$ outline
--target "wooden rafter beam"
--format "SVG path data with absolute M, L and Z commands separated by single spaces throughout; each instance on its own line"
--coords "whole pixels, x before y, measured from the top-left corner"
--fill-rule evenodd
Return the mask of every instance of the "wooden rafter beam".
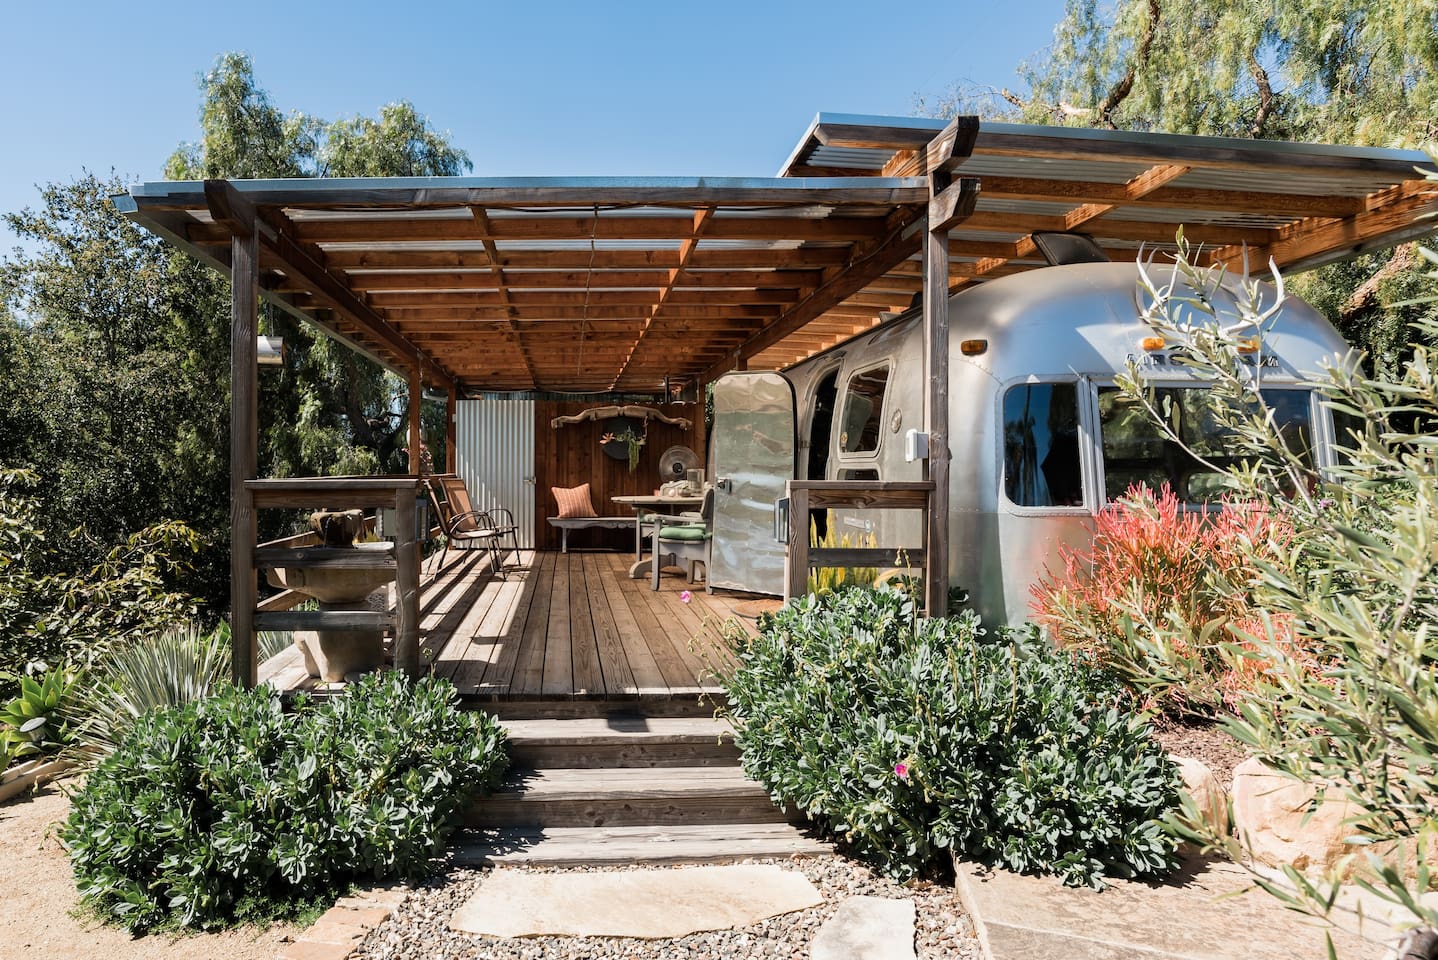
M 673 293 L 678 281 L 696 250 L 701 236 L 714 217 L 713 206 L 694 211 L 691 233 L 680 244 L 678 265 L 669 273 L 668 281 L 661 290 L 648 316 L 637 333 L 629 354 L 620 366 L 611 383 L 610 389 L 614 390 L 629 371 L 634 357 L 650 330 L 657 316 Z
M 377 308 L 430 307 L 480 307 L 513 306 L 521 317 L 526 307 L 581 305 L 585 302 L 584 292 L 569 290 L 529 290 L 509 291 L 507 299 L 502 299 L 496 290 L 470 291 L 397 291 L 372 293 L 368 301 Z M 795 287 L 751 290 L 709 289 L 695 287 L 675 289 L 666 301 L 670 306 L 788 304 L 798 299 L 801 288 Z M 590 305 L 617 305 L 654 306 L 655 296 L 651 290 L 592 290 L 589 295 Z
M 1379 246 L 1387 246 L 1424 237 L 1438 231 L 1438 221 L 1424 217 L 1438 212 L 1438 187 L 1425 181 L 1416 181 L 1411 189 L 1397 191 L 1392 202 L 1341 220 L 1314 220 L 1299 224 L 1271 243 L 1248 249 L 1249 267 L 1256 273 L 1266 271 L 1270 258 L 1282 269 L 1306 268 L 1343 256 L 1351 256 Z M 1244 248 L 1236 245 L 1214 251 L 1210 259 L 1234 269 L 1241 267 Z
M 963 223 L 964 231 L 1030 234 L 1037 231 L 1062 231 L 1075 228 L 1064 216 L 1019 215 L 979 210 Z M 1172 242 L 1176 226 L 1160 222 L 1111 220 L 1106 218 L 1092 230 L 1096 237 L 1131 242 Z M 1185 226 L 1186 234 L 1199 242 L 1222 244 L 1241 242 L 1260 244 L 1270 242 L 1276 235 L 1274 229 L 1198 223 Z
M 951 172 L 959 167 L 972 153 L 980 128 L 979 118 L 972 116 L 956 117 L 933 139 L 912 149 L 900 149 L 879 173 L 883 177 L 925 176 L 933 172 Z
M 524 290 L 547 289 L 578 290 L 612 287 L 651 289 L 650 302 L 667 286 L 683 288 L 811 288 L 819 282 L 821 270 L 727 270 L 698 272 L 690 270 L 642 271 L 600 270 L 590 271 L 574 270 L 518 273 L 504 270 L 504 283 L 514 294 Z M 490 268 L 471 271 L 445 271 L 350 273 L 349 282 L 354 289 L 364 291 L 499 290 L 501 282 Z
M 679 267 L 678 249 L 674 247 L 639 250 L 577 250 L 498 250 L 493 258 L 478 240 L 479 248 L 459 250 L 435 249 L 420 241 L 404 243 L 396 249 L 326 249 L 327 261 L 334 269 L 483 269 L 495 262 L 506 269 L 545 270 L 616 269 L 642 269 L 669 270 Z M 688 265 L 696 269 L 757 269 L 820 268 L 842 262 L 845 251 L 841 248 L 815 247 L 784 249 L 758 247 L 751 249 L 696 250 Z
M 1155 183 L 1137 183 L 1138 178 L 1122 184 L 1067 180 L 989 176 L 982 177 L 984 196 L 994 198 L 1122 206 L 1141 202 L 1158 207 L 1215 211 L 1238 210 L 1253 214 L 1292 217 L 1314 216 L 1331 217 L 1349 216 L 1365 208 L 1363 197 L 1305 195 L 1298 193 L 1187 188 L 1160 184 L 1161 170 L 1178 171 L 1174 178 L 1192 169 L 1181 164 L 1151 168 L 1144 176 L 1155 175 Z
M 534 369 L 528 349 L 520 333 L 514 324 L 514 313 L 510 290 L 506 282 L 503 268 L 500 263 L 497 247 L 494 240 L 488 238 L 490 230 L 488 217 L 483 207 L 473 206 L 471 213 L 477 225 L 486 237 L 482 242 L 489 261 L 489 267 L 497 285 L 496 294 L 500 302 L 509 312 L 509 324 L 514 338 L 513 343 L 523 358 L 526 369 L 530 372 L 532 384 L 538 385 L 533 373 Z
M 328 219 L 303 221 L 300 237 L 310 242 L 383 243 L 418 241 L 492 240 L 503 241 L 583 240 L 641 240 L 670 241 L 687 236 L 692 217 L 601 215 L 490 218 L 488 233 L 481 230 L 472 216 L 464 219 Z M 770 216 L 760 217 L 715 217 L 705 234 L 716 239 L 751 240 L 838 240 L 849 241 L 869 239 L 882 228 L 882 218 L 833 216 L 820 218 Z
M 904 208 L 897 210 L 884 220 L 885 233 L 853 245 L 849 263 L 825 270 L 825 278 L 814 291 L 794 306 L 768 327 L 746 340 L 734 354 L 734 360 L 745 360 L 777 343 L 888 272 L 893 266 L 918 252 L 922 243 L 922 230 L 918 229 L 924 208 Z M 727 358 L 701 375 L 701 382 L 707 382 L 724 373 L 731 364 Z
M 1090 222 L 1110 213 L 1126 203 L 1132 203 L 1154 196 L 1168 184 L 1189 172 L 1191 168 L 1185 165 L 1167 164 L 1153 166 L 1121 185 L 1116 185 L 1116 199 L 1112 202 L 1087 202 L 1066 214 L 1064 218 L 1067 230 L 1077 230 Z M 962 268 L 952 271 L 951 275 L 956 278 L 969 279 L 1000 276 L 1000 268 L 1007 268 L 1009 260 L 1026 259 L 1036 256 L 1039 252 L 1031 233 L 1017 241 L 1012 256 L 1003 258 L 981 258 L 972 269 Z M 986 189 L 988 183 L 995 178 L 985 178 Z
M 643 306 L 607 305 L 599 306 L 567 305 L 525 308 L 516 315 L 513 307 L 487 306 L 469 308 L 459 307 L 439 307 L 391 308 L 386 310 L 387 317 L 397 323 L 407 320 L 448 319 L 455 321 L 480 320 L 514 321 L 520 324 L 558 320 L 630 320 L 637 326 L 649 316 L 649 310 Z M 666 310 L 662 320 L 690 320 L 694 319 L 773 320 L 783 313 L 782 305 L 743 305 L 723 306 L 671 305 Z
M 451 374 L 431 358 L 424 357 L 419 349 L 378 315 L 326 267 L 323 252 L 294 238 L 290 233 L 288 220 L 279 211 L 267 211 L 257 208 L 226 180 L 210 180 L 205 183 L 206 198 L 215 197 L 213 211 L 218 208 L 224 217 L 216 221 L 223 230 L 248 223 L 250 232 L 258 232 L 261 247 L 281 265 L 286 277 L 301 279 L 316 302 L 342 315 L 376 341 L 402 369 L 411 369 L 421 363 L 428 362 L 439 385 L 447 387 L 454 382 Z

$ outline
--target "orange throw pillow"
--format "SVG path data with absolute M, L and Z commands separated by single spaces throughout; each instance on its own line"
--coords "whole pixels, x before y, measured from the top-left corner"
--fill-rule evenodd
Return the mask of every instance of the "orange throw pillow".
M 574 488 L 564 488 L 552 487 L 551 491 L 559 509 L 558 518 L 593 518 L 598 517 L 592 506 L 589 482 Z

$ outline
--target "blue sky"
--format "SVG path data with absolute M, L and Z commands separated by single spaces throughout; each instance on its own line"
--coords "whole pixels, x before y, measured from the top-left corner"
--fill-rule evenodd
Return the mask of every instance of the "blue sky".
M 600 3 L 318 3 L 257 0 L 223 7 L 71 0 L 61 3 L 7 3 L 0 41 L 0 116 L 10 148 L 0 152 L 0 212 L 37 203 L 36 184 L 113 170 L 132 179 L 159 179 L 164 161 L 178 143 L 198 138 L 198 78 L 224 50 L 250 53 L 258 80 L 279 107 L 329 118 L 373 113 L 385 102 L 406 98 L 472 156 L 475 175 L 773 175 L 817 111 L 913 115 L 918 95 L 938 96 L 957 81 L 1012 87 L 1019 62 L 1043 52 L 1061 15 L 1063 0 L 947 4 L 923 8 L 854 2 Z M 0 232 L 0 250 L 13 246 L 13 236 Z

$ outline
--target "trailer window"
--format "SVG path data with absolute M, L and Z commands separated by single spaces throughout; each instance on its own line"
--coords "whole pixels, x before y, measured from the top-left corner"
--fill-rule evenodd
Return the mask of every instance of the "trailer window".
M 1152 422 L 1143 404 L 1125 398 L 1116 387 L 1100 387 L 1098 394 L 1105 496 L 1109 501 L 1122 497 L 1131 485 L 1142 484 L 1156 491 L 1166 483 L 1181 500 L 1196 504 L 1218 499 L 1232 487 L 1225 469 L 1240 464 L 1243 458 L 1235 455 L 1226 430 L 1214 420 L 1204 400 L 1203 388 L 1156 388 L 1153 393 L 1153 406 L 1181 442 L 1172 440 Z M 1275 423 L 1290 445 L 1307 462 L 1312 463 L 1310 391 L 1271 389 L 1260 391 L 1265 402 L 1273 411 Z
M 871 453 L 878 449 L 881 435 L 883 407 L 889 373 L 888 365 L 884 365 L 862 371 L 851 376 L 846 386 L 839 450 L 843 453 Z
M 1083 504 L 1082 472 L 1080 467 L 1077 385 L 1073 383 L 1035 383 L 1009 388 L 1004 397 L 1004 489 L 1009 500 L 1016 505 L 1028 507 L 1079 506 Z

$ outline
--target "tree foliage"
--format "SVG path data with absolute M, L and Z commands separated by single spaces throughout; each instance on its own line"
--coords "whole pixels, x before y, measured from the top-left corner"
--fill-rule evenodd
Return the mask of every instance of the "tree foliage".
M 71 574 L 90 569 L 147 526 L 182 518 L 208 542 L 203 554 L 180 583 L 217 612 L 227 601 L 228 495 L 229 284 L 223 277 L 121 217 L 109 197 L 123 191 L 123 181 L 86 172 L 73 181 L 45 185 L 38 206 L 6 215 L 8 225 L 25 243 L 0 268 L 0 465 L 31 470 L 39 480 L 35 525 L 51 533 L 36 574 Z M 178 179 L 458 174 L 470 161 L 407 102 L 388 104 L 376 116 L 326 121 L 297 112 L 283 113 L 257 83 L 248 57 L 226 53 L 202 79 L 201 138 L 170 156 L 165 175 Z M 261 330 L 285 338 L 286 364 L 261 376 L 260 470 L 266 476 L 298 476 L 407 470 L 399 450 L 407 440 L 407 384 L 287 314 L 265 307 Z M 281 519 L 265 513 L 261 536 L 278 536 Z

